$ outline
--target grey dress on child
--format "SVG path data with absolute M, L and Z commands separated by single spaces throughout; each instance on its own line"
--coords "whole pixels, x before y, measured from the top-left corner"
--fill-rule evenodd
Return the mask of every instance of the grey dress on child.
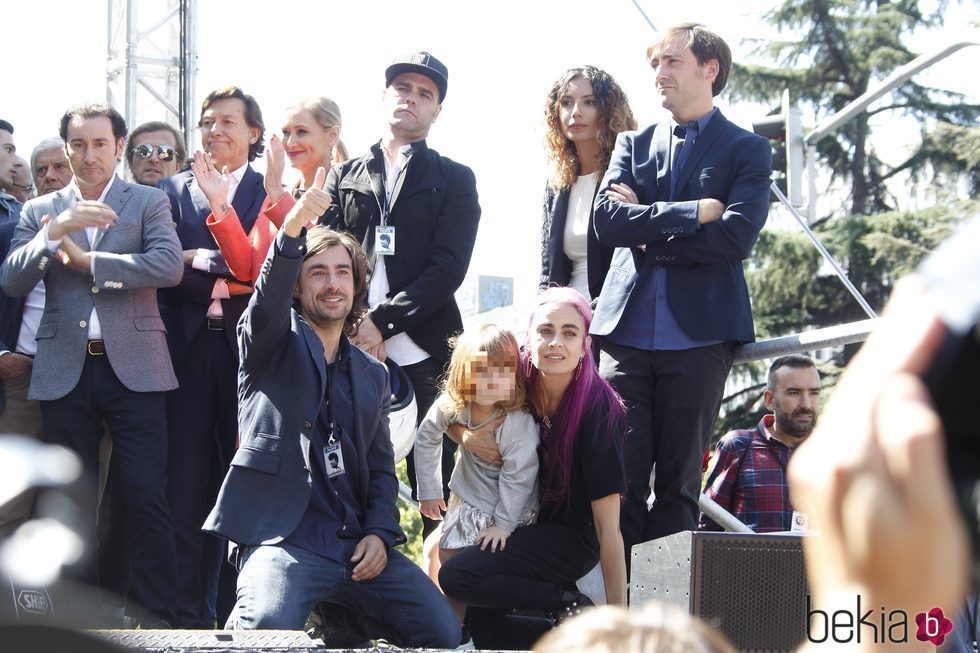
M 522 409 L 507 412 L 495 435 L 503 461 L 502 465 L 490 464 L 462 447 L 449 484 L 451 492 L 450 502 L 443 524 L 440 546 L 446 549 L 456 549 L 472 545 L 478 534 L 493 524 L 511 533 L 519 525 L 533 523 L 537 509 L 537 489 L 539 428 L 529 413 Z M 442 499 L 441 474 L 441 445 L 443 436 L 450 425 L 460 423 L 472 429 L 482 426 L 470 424 L 469 405 L 458 415 L 443 411 L 437 399 L 418 428 L 415 446 L 415 460 L 419 500 Z

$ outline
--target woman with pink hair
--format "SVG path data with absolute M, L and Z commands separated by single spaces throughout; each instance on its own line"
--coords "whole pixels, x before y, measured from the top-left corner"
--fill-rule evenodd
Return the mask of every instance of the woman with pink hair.
M 527 649 L 558 620 L 592 603 L 576 586 L 576 581 L 599 563 L 602 571 L 607 604 L 625 605 L 627 587 L 624 547 L 619 527 L 620 502 L 626 485 L 621 446 L 626 425 L 624 404 L 609 384 L 600 376 L 594 360 L 588 331 L 592 315 L 588 300 L 573 288 L 555 287 L 539 293 L 524 343 L 523 361 L 529 406 L 541 429 L 539 477 L 540 510 L 538 523 L 516 529 L 502 550 L 493 552 L 470 546 L 445 563 L 440 573 L 440 584 L 446 595 L 469 606 L 466 624 L 478 648 Z M 493 447 L 484 432 L 465 433 L 462 444 L 478 455 L 493 458 Z M 509 614 L 511 610 L 551 613 L 555 620 Z

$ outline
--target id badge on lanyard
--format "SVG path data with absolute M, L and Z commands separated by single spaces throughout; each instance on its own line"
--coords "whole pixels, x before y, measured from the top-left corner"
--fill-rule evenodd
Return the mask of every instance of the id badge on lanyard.
M 390 193 L 388 193 L 386 188 L 384 205 L 382 207 L 382 224 L 375 227 L 375 254 L 383 256 L 391 256 L 395 254 L 396 248 L 396 230 L 394 226 L 388 225 L 388 219 L 392 206 L 398 195 L 404 178 L 404 174 L 411 156 L 410 150 L 405 162 L 399 170 Z
M 340 442 L 331 438 L 327 445 L 323 447 L 324 464 L 329 478 L 333 478 L 345 474 L 345 465 Z

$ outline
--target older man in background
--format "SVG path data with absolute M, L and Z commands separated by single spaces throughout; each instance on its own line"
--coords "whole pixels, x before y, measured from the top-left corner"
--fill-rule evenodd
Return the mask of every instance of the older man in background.
M 31 169 L 37 196 L 42 196 L 61 189 L 68 185 L 72 177 L 72 172 L 64 148 L 64 143 L 60 137 L 52 137 L 42 140 L 34 149 L 31 156 Z
M 137 126 L 131 133 L 127 142 L 125 159 L 135 182 L 144 185 L 155 186 L 163 179 L 177 174 L 185 159 L 183 136 L 178 130 L 166 122 L 152 121 Z

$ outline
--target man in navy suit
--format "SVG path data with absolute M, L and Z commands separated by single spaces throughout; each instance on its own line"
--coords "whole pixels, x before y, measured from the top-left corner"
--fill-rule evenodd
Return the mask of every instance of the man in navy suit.
M 597 197 L 593 224 L 600 242 L 617 247 L 598 304 L 590 332 L 602 338 L 601 371 L 628 403 L 631 432 L 627 438 L 628 496 L 620 519 L 627 555 L 636 543 L 696 528 L 700 487 L 700 462 L 716 419 L 736 344 L 755 339 L 750 304 L 742 268 L 767 218 L 771 156 L 768 141 L 732 124 L 713 105 L 713 98 L 724 88 L 731 66 L 730 49 L 722 39 L 697 23 L 673 27 L 647 52 L 662 102 L 672 119 L 636 132 L 621 132 Z M 649 478 L 655 462 L 654 505 L 648 512 Z
M 220 565 L 225 576 L 234 572 L 220 561 L 221 546 L 202 535 L 199 529 L 213 499 L 217 481 L 228 467 L 236 445 L 238 351 L 235 333 L 237 323 L 246 306 L 251 289 L 234 280 L 206 223 L 212 209 L 191 171 L 160 180 L 159 187 L 168 194 L 184 254 L 185 274 L 180 286 L 160 292 L 160 300 L 179 388 L 166 396 L 170 454 L 168 497 L 173 515 L 177 547 L 178 591 L 178 626 L 188 628 L 214 628 L 216 617 L 222 621 L 230 607 L 232 582 L 224 581 L 215 606 L 215 569 Z M 263 152 L 264 122 L 256 100 L 236 86 L 211 92 L 203 102 L 199 122 L 203 148 L 230 179 L 228 201 L 237 212 L 246 233 L 252 229 L 266 195 L 262 176 L 248 164 Z
M 205 529 L 237 543 L 238 601 L 230 624 L 239 629 L 301 629 L 315 603 L 324 602 L 327 623 L 344 623 L 351 631 L 324 636 L 329 647 L 347 647 L 381 636 L 403 647 L 454 648 L 460 641 L 459 621 L 440 592 L 416 565 L 392 547 L 404 541 L 397 506 L 397 483 L 388 423 L 390 388 L 385 366 L 347 341 L 363 314 L 367 292 L 365 256 L 353 236 L 317 226 L 304 233 L 307 223 L 318 218 L 330 203 L 322 171 L 287 217 L 271 249 L 239 328 L 241 359 L 239 425 L 241 441 Z

